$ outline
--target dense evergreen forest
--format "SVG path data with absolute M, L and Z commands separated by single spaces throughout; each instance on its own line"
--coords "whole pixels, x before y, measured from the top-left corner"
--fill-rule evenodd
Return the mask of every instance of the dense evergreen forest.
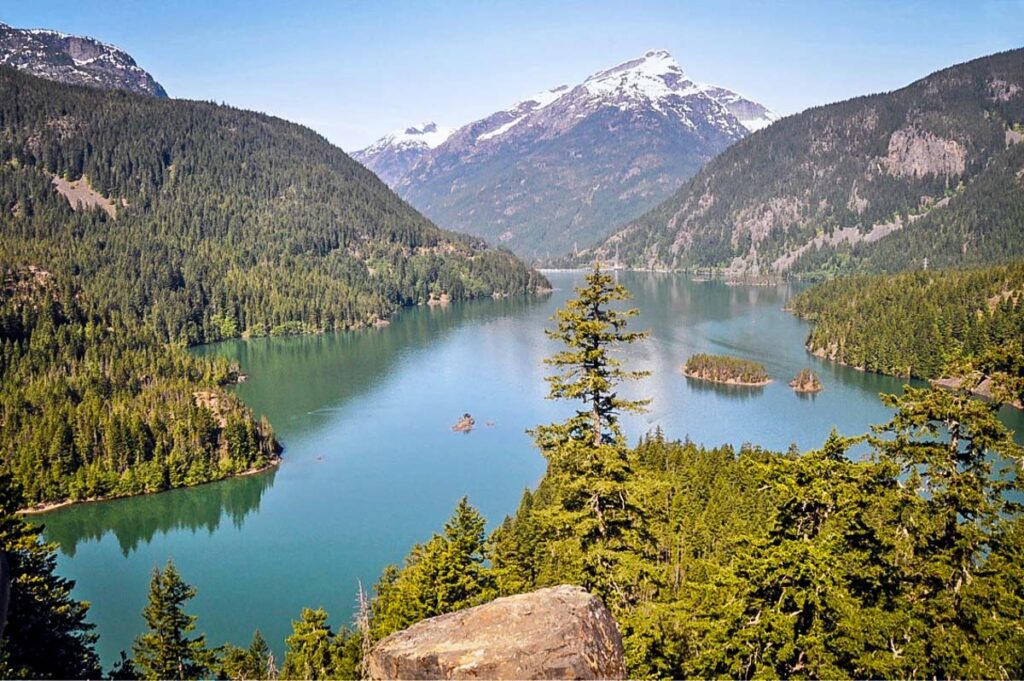
M 549 467 L 537 490 L 525 491 L 518 511 L 487 536 L 485 519 L 463 498 L 441 532 L 411 550 L 403 566 L 387 567 L 371 601 L 361 595 L 356 627 L 333 628 L 324 609 L 304 609 L 294 621 L 284 660 L 275 661 L 258 630 L 248 648 L 209 645 L 186 606 L 195 593 L 172 564 L 154 571 L 142 631 L 130 652 L 111 671 L 113 678 L 358 678 L 372 642 L 425 618 L 561 582 L 582 585 L 603 598 L 620 624 L 631 678 L 798 677 L 1020 678 L 1024 673 L 1024 521 L 1021 504 L 1024 452 L 995 415 L 1000 404 L 974 399 L 964 391 L 908 388 L 883 400 L 894 409 L 893 419 L 856 438 L 831 434 L 818 451 L 773 453 L 754 446 L 710 448 L 668 439 L 657 429 L 630 448 L 618 427 L 619 413 L 644 410 L 646 402 L 617 398 L 617 386 L 645 375 L 620 368 L 614 347 L 643 340 L 644 334 L 625 329 L 632 312 L 609 308 L 629 294 L 609 276 L 595 271 L 559 316 L 554 336 L 566 344 L 552 359 L 551 395 L 580 405 L 574 417 L 532 431 Z M 18 490 L 8 477 L 0 476 L 0 530 L 21 539 L 12 555 L 17 597 L 36 599 L 32 607 L 13 610 L 0 650 L 0 673 L 28 677 L 95 674 L 96 662 L 85 607 L 69 599 L 68 584 L 53 576 L 53 554 L 15 514 Z M 1024 360 L 1021 355 L 993 359 L 1009 386 L 1024 386 Z M 34 626 L 55 608 L 62 614 L 49 629 Z M 855 461 L 846 452 L 860 443 L 871 452 Z M 61 655 L 37 655 L 43 644 Z
M 785 118 L 741 140 L 708 163 L 673 196 L 596 247 L 583 252 L 574 262 L 589 263 L 596 257 L 640 268 L 728 267 L 749 273 L 794 272 L 815 276 L 854 272 L 893 272 L 929 264 L 933 267 L 957 267 L 993 264 L 1024 255 L 1024 240 L 1019 239 L 1024 210 L 1021 174 L 1024 161 L 1024 49 L 1016 49 L 946 68 L 894 92 L 864 96 L 810 109 Z
M 451 300 L 524 293 L 547 285 L 542 277 L 505 252 L 491 250 L 481 241 L 440 230 L 405 204 L 365 169 L 309 129 L 275 118 L 207 103 L 170 100 L 57 84 L 0 68 L 0 385 L 0 468 L 14 474 L 28 504 L 150 492 L 212 480 L 268 464 L 278 451 L 271 430 L 221 388 L 233 379 L 234 369 L 220 362 L 187 357 L 181 347 L 239 336 L 315 332 L 365 326 L 384 320 L 401 307 L 445 295 Z M 110 210 L 76 204 L 55 190 L 54 178 L 73 182 Z
M 819 284 L 797 295 L 789 305 L 795 314 L 815 323 L 806 344 L 811 352 L 858 368 L 899 376 L 937 378 L 950 368 L 966 360 L 976 359 L 1005 344 L 1015 342 L 1019 353 L 1024 342 L 1024 262 L 979 269 L 911 272 L 902 274 L 846 277 Z
M 638 405 L 601 402 L 621 379 L 610 355 L 595 358 L 588 349 L 634 341 L 600 303 L 576 308 L 589 311 L 569 320 L 577 333 L 552 363 L 573 365 L 583 407 L 569 422 L 540 427 L 533 433 L 549 466 L 537 490 L 525 492 L 519 510 L 487 538 L 482 518 L 463 502 L 442 532 L 410 553 L 404 566 L 387 570 L 377 588 L 371 630 L 377 638 L 426 617 L 507 595 L 561 583 L 581 584 L 604 598 L 620 623 L 631 678 L 872 677 L 1017 678 L 1024 674 L 1024 524 L 1020 503 L 1022 450 L 995 415 L 999 404 L 972 399 L 966 392 L 907 388 L 903 395 L 883 398 L 896 411 L 891 421 L 857 437 L 830 436 L 820 449 L 802 454 L 766 452 L 755 446 L 709 448 L 668 439 L 657 430 L 629 448 L 617 427 L 616 413 Z M 609 277 L 595 272 L 579 294 L 588 303 L 622 299 L 627 293 Z M 1024 385 L 1024 354 L 996 359 L 1010 385 Z M 871 454 L 854 462 L 846 451 L 865 442 Z M 599 423 L 591 418 L 593 404 L 601 404 Z

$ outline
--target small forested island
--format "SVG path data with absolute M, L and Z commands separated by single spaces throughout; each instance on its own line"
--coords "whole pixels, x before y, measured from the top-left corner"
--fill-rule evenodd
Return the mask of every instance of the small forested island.
M 813 393 L 818 392 L 822 390 L 822 385 L 816 373 L 808 368 L 803 368 L 789 384 L 796 392 Z
M 757 387 L 769 384 L 772 380 L 762 364 L 754 361 L 723 355 L 715 355 L 700 353 L 689 357 L 683 368 L 683 372 L 686 377 L 724 384 Z

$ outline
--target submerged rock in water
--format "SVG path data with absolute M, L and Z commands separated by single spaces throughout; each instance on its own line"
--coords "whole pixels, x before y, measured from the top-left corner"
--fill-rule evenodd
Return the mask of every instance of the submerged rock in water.
M 495 600 L 483 605 L 425 620 L 383 639 L 369 654 L 368 668 L 370 679 L 625 679 L 626 675 L 621 638 L 614 620 L 603 602 L 580 587 L 564 585 Z

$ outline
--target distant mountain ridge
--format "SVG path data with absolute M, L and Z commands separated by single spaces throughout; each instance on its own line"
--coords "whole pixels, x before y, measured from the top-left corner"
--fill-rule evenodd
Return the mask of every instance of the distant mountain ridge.
M 779 118 L 767 108 L 724 88 L 700 84 L 690 79 L 667 51 L 653 49 L 642 56 L 594 74 L 576 86 L 563 85 L 527 98 L 508 108 L 458 128 L 434 146 L 419 145 L 412 149 L 403 138 L 386 137 L 353 156 L 382 177 L 397 193 L 441 225 L 481 236 L 531 258 L 561 255 L 603 237 L 617 225 L 657 204 L 721 150 Z
M 88 37 L 76 36 L 45 29 L 18 29 L 0 22 L 0 66 L 9 66 L 38 77 L 69 84 L 86 85 L 107 89 L 117 89 L 164 98 L 168 96 L 163 87 L 128 54 L 119 48 Z
M 368 167 L 389 186 L 395 186 L 427 152 L 443 143 L 455 132 L 455 128 L 441 127 L 433 122 L 426 123 L 397 130 L 364 149 L 353 153 L 351 156 Z
M 598 245 L 571 260 L 578 264 L 600 259 L 633 267 L 665 269 L 715 265 L 732 274 L 774 275 L 793 272 L 895 271 L 900 269 L 989 264 L 1024 254 L 1024 49 L 1016 49 L 944 69 L 893 92 L 861 97 L 807 110 L 749 136 L 710 162 L 675 194 Z

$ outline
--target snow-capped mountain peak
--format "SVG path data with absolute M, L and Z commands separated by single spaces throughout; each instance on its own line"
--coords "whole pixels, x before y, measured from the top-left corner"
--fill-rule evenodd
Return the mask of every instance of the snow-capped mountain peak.
M 424 154 L 441 145 L 455 132 L 455 128 L 440 126 L 433 122 L 421 124 L 398 129 L 378 140 L 369 146 L 352 154 L 353 158 L 369 167 L 390 186 L 407 173 Z
M 428 149 L 432 149 L 443 143 L 454 132 L 455 128 L 439 126 L 433 122 L 428 122 L 422 124 L 399 129 L 382 138 L 366 149 L 364 153 L 377 152 L 388 146 L 403 147 L 422 147 Z
M 700 90 L 686 75 L 676 60 L 666 50 L 651 50 L 639 58 L 631 60 L 610 69 L 596 73 L 585 80 L 583 86 L 590 94 L 600 97 L 614 97 L 628 100 L 654 102 L 674 95 L 683 97 L 699 94 Z
M 613 227 L 644 212 L 665 198 L 715 154 L 772 120 L 775 114 L 727 89 L 697 84 L 667 50 L 652 50 L 573 84 L 544 91 L 460 127 L 436 147 L 396 144 L 396 135 L 353 154 L 401 196 L 441 225 L 482 236 L 529 257 L 556 255 L 609 234 Z

